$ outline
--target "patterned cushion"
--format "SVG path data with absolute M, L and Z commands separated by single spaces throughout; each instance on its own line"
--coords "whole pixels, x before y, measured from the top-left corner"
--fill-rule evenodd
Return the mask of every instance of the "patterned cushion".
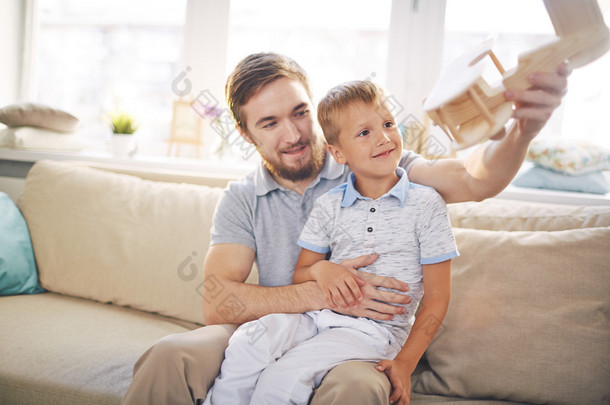
M 591 172 L 610 169 L 610 150 L 600 146 L 580 141 L 556 139 L 548 139 L 544 140 L 534 140 L 528 149 L 527 159 L 539 166 L 561 173 L 572 175 L 576 175 Z

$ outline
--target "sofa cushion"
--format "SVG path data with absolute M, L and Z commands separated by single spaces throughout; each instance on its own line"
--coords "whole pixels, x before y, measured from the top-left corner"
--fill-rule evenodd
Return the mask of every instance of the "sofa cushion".
M 584 141 L 567 139 L 540 139 L 536 138 L 531 144 L 528 150 L 527 159 L 535 164 L 559 173 L 563 173 L 571 175 L 578 175 L 590 172 L 605 170 L 610 170 L 610 150 L 594 143 Z
M 416 392 L 474 398 L 492 398 L 535 403 L 571 404 L 577 403 L 596 404 L 606 403 L 610 397 L 610 318 L 610 252 L 610 227 L 546 232 L 509 232 L 454 228 L 455 236 L 462 255 L 452 262 L 452 295 L 449 310 L 439 332 L 425 353 L 431 370 L 422 373 L 413 386 Z
M 70 132 L 76 130 L 79 124 L 79 119 L 67 112 L 41 104 L 25 102 L 6 106 L 0 109 L 0 122 L 10 127 L 30 126 L 65 132 Z
M 63 151 L 79 151 L 84 149 L 87 145 L 85 141 L 76 133 L 67 134 L 55 131 L 33 127 L 20 127 L 10 128 L 11 127 L 0 130 L 0 146 L 19 149 L 25 149 Z
M 133 176 L 106 172 L 83 166 L 59 162 L 41 161 L 34 165 L 27 176 L 25 186 L 18 202 L 30 229 L 34 250 L 38 264 L 40 283 L 47 290 L 135 308 L 174 317 L 188 321 L 202 323 L 202 264 L 209 242 L 209 231 L 215 205 L 223 189 L 203 186 L 148 181 Z
M 0 298 L 0 377 L 0 404 L 119 404 L 130 383 L 135 362 L 152 344 L 166 335 L 188 331 L 196 327 L 196 325 L 127 308 L 51 293 L 45 293 L 32 296 L 13 296 Z
M 588 227 L 610 227 L 610 208 L 606 206 L 579 206 L 515 201 L 499 199 L 490 199 L 482 202 L 468 202 L 448 205 L 448 210 L 451 221 L 453 227 L 477 229 L 514 231 L 555 231 Z
M 44 292 L 39 285 L 35 258 L 26 222 L 18 208 L 6 193 L 0 192 L 0 295 L 28 294 Z
M 590 172 L 577 175 L 569 175 L 555 172 L 551 170 L 536 166 L 534 166 L 519 174 L 511 183 L 517 186 L 533 188 L 579 192 L 599 194 L 605 194 L 610 191 L 607 179 L 602 171 Z

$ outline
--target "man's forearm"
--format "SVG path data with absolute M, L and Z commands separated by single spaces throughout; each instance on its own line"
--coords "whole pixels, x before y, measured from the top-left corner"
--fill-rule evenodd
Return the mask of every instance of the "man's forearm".
M 312 282 L 276 287 L 266 287 L 214 277 L 214 280 L 207 278 L 203 285 L 204 309 L 204 321 L 206 325 L 229 323 L 239 324 L 256 319 L 271 313 L 300 313 L 312 310 L 321 309 L 324 305 L 324 299 L 318 287 Z
M 487 142 L 479 147 L 465 159 L 464 165 L 469 175 L 469 183 L 468 187 L 471 191 L 473 200 L 481 200 L 492 197 L 504 190 L 514 177 L 520 168 L 526 156 L 530 141 L 527 137 L 520 136 L 519 131 L 516 125 L 512 125 L 502 140 Z

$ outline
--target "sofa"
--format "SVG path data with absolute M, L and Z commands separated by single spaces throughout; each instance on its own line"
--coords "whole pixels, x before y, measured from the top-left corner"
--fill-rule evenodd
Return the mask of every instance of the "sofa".
M 223 287 L 203 280 L 202 269 L 215 205 L 223 190 L 220 179 L 195 175 L 130 172 L 78 162 L 39 161 L 30 170 L 13 212 L 4 203 L 0 231 L 5 236 L 0 251 L 0 285 L 13 279 L 13 286 L 2 290 L 0 309 L 0 404 L 119 404 L 130 382 L 133 365 L 141 354 L 161 337 L 202 326 L 202 301 Z M 412 404 L 610 404 L 610 206 L 575 206 L 490 199 L 486 201 L 449 205 L 449 211 L 461 256 L 452 261 L 452 296 L 448 314 L 412 378 Z M 228 310 L 240 310 L 238 297 L 234 303 L 226 303 Z M 13 213 L 13 225 L 6 224 L 9 211 Z M 247 282 L 256 282 L 255 267 Z

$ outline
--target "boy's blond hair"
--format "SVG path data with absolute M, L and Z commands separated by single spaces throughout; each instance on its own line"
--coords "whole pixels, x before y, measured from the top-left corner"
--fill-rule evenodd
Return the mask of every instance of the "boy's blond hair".
M 361 102 L 368 104 L 381 105 L 385 98 L 385 92 L 381 87 L 370 81 L 359 80 L 344 83 L 329 90 L 325 97 L 319 102 L 317 115 L 319 123 L 323 131 L 327 143 L 331 145 L 337 144 L 340 130 L 339 125 L 339 118 L 341 113 L 350 105 L 356 102 Z

